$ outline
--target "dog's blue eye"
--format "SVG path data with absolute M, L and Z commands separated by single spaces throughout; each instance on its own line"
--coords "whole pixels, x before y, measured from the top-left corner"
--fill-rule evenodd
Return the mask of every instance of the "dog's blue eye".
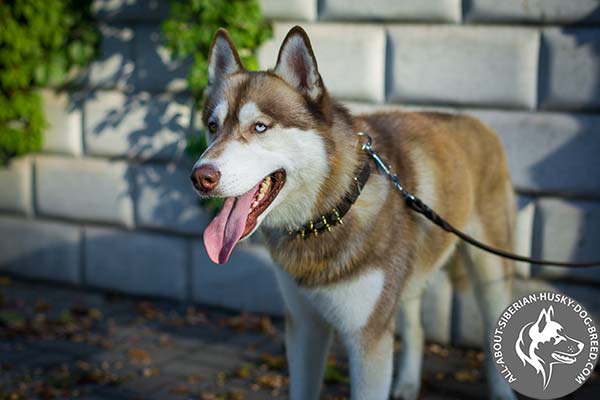
M 254 128 L 257 133 L 262 133 L 266 131 L 267 130 L 267 126 L 263 123 L 259 123 L 261 122 L 257 123 L 256 123 Z

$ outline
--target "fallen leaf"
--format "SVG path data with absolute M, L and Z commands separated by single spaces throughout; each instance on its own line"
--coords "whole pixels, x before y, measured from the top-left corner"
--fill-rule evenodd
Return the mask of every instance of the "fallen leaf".
M 272 389 L 279 389 L 287 385 L 287 377 L 281 374 L 265 374 L 267 375 L 262 375 L 257 378 L 256 383 L 262 387 Z
M 42 299 L 38 299 L 34 307 L 34 310 L 39 313 L 44 313 L 50 310 L 50 306 L 46 301 Z
M 142 375 L 145 377 L 150 377 L 159 375 L 159 369 L 155 367 L 147 367 L 142 370 Z
M 239 367 L 236 373 L 237 376 L 242 379 L 246 379 L 250 377 L 252 370 L 256 367 L 252 364 L 246 363 Z
M 129 359 L 130 357 L 130 362 L 135 365 L 146 365 L 151 363 L 151 358 L 148 352 L 142 349 L 139 348 L 129 349 L 128 353 Z
M 202 376 L 198 375 L 189 375 L 186 380 L 188 384 L 192 385 L 200 382 L 205 380 L 206 379 Z
M 0 326 L 5 325 L 13 329 L 18 328 L 24 328 L 26 321 L 26 317 L 21 313 L 16 311 L 2 310 L 0 312 Z
M 270 369 L 277 370 L 283 370 L 286 365 L 286 360 L 285 356 L 281 355 L 274 355 L 267 353 L 261 353 L 260 358 L 261 362 L 265 363 Z
M 182 384 L 171 390 L 171 393 L 176 394 L 187 394 L 190 392 L 190 388 L 187 386 L 188 385 Z

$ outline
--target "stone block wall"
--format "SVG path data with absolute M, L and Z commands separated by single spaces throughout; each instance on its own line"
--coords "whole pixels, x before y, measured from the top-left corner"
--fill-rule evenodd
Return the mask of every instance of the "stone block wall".
M 69 93 L 42 92 L 49 125 L 42 153 L 13 160 L 0 174 L 0 272 L 82 286 L 272 313 L 282 313 L 281 298 L 269 269 L 272 265 L 267 253 L 256 240 L 239 247 L 227 266 L 212 266 L 205 253 L 200 234 L 210 217 L 200 208 L 188 182 L 191 163 L 184 155 L 186 137 L 194 132 L 196 113 L 185 84 L 189 63 L 170 60 L 164 46 L 159 24 L 168 12 L 168 3 L 162 0 L 95 0 L 94 7 L 102 35 L 101 53 Z M 282 38 L 293 24 L 301 24 L 311 37 L 322 74 L 329 91 L 356 112 L 390 109 L 433 109 L 475 115 L 496 130 L 504 143 L 520 206 L 518 250 L 537 256 L 569 260 L 600 259 L 600 30 L 600 4 L 593 0 L 370 0 L 261 0 L 265 15 L 274 22 L 274 38 L 261 48 L 259 56 L 262 67 L 272 67 Z M 442 270 L 427 289 L 423 317 L 429 339 L 460 344 L 480 344 L 480 324 L 471 291 L 456 289 Z M 600 271 L 519 265 L 514 294 L 549 289 L 565 292 L 590 308 L 600 323 Z

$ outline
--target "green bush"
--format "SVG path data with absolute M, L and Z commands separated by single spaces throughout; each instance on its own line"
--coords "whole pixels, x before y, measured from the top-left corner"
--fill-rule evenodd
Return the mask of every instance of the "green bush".
M 0 164 L 11 157 L 39 150 L 42 144 L 42 133 L 46 125 L 38 89 L 45 86 L 59 87 L 67 82 L 73 69 L 84 66 L 93 59 L 96 53 L 99 35 L 91 14 L 91 0 L 1 0 L 0 5 Z
M 175 57 L 184 59 L 190 57 L 193 61 L 188 79 L 189 87 L 195 99 L 195 106 L 198 107 L 208 80 L 207 72 L 208 68 L 208 55 L 214 34 L 221 27 L 227 28 L 238 50 L 241 59 L 247 69 L 254 70 L 258 68 L 256 53 L 259 46 L 272 35 L 271 26 L 262 19 L 258 0 L 171 0 L 171 6 L 169 18 L 164 21 L 162 26 L 166 39 L 167 47 Z M 191 135 L 187 145 L 187 152 L 192 158 L 196 158 L 206 149 L 205 135 Z M 213 210 L 218 207 L 219 202 L 210 201 L 203 204 Z

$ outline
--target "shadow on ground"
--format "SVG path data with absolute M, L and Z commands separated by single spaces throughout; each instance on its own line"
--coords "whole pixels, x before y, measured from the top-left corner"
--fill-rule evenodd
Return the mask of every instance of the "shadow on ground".
M 287 398 L 287 378 L 281 320 L 252 314 L 238 314 L 222 309 L 186 306 L 168 301 L 154 301 L 103 294 L 22 281 L 13 281 L 7 277 L 0 277 L 0 399 L 47 399 L 58 398 L 107 399 L 154 399 L 251 400 Z M 481 399 L 487 392 L 481 366 L 483 357 L 480 351 L 429 344 L 426 349 L 422 399 Z M 341 346 L 336 343 L 328 364 L 322 399 L 348 399 L 349 395 L 347 362 Z M 593 399 L 600 387 L 600 379 L 595 375 L 577 394 L 578 399 Z

